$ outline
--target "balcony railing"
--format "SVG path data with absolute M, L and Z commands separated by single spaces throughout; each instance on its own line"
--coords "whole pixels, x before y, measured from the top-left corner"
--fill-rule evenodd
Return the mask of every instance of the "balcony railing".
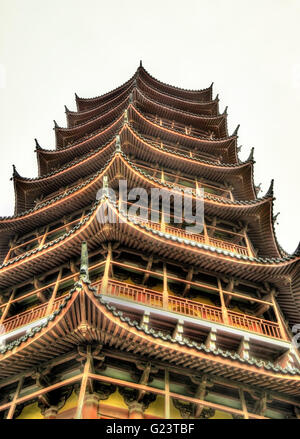
M 14 316 L 8 318 L 4 320 L 3 324 L 4 328 L 4 333 L 7 333 L 41 319 L 45 317 L 53 312 L 59 308 L 60 304 L 62 304 L 66 295 L 66 294 L 56 299 L 55 299 L 51 309 L 47 314 L 47 310 L 49 302 L 39 305 L 29 310 L 23 312 Z
M 201 234 L 195 234 L 187 232 L 185 230 L 167 225 L 164 225 L 164 230 L 160 223 L 150 222 L 152 221 L 144 222 L 141 218 L 131 216 L 130 218 L 138 221 L 142 224 L 147 225 L 153 229 L 160 231 L 164 231 L 169 234 L 183 239 L 187 239 L 191 240 L 217 248 L 242 255 L 250 256 L 249 252 L 247 247 L 226 241 L 219 239 L 213 238 L 207 235 Z
M 188 316 L 218 323 L 222 323 L 237 328 L 264 335 L 278 339 L 282 339 L 279 326 L 277 323 L 251 316 L 234 312 L 229 310 L 224 311 L 221 307 L 214 306 L 179 297 L 168 295 L 166 303 L 162 293 L 146 288 L 128 284 L 114 280 L 109 280 L 105 294 L 112 297 L 116 297 L 133 302 L 138 303 Z M 7 333 L 28 325 L 45 317 L 58 309 L 65 299 L 66 294 L 54 300 L 52 307 L 48 309 L 49 302 L 37 306 L 14 316 L 8 318 L 3 321 L 4 333 Z M 100 292 L 101 282 L 97 284 Z
M 217 198 L 221 200 L 226 199 L 233 200 L 233 197 L 229 189 L 221 188 L 217 186 L 210 184 L 201 182 L 197 183 L 199 188 L 203 188 L 205 194 L 210 195 Z M 178 187 L 187 190 L 185 189 L 191 190 L 194 196 L 196 196 L 196 184 L 195 180 L 189 179 L 185 177 L 180 177 L 181 181 L 187 184 L 178 183 L 176 180 L 174 175 L 164 170 L 164 176 L 166 184 L 173 184 L 174 188 Z M 148 174 L 154 171 L 153 175 L 158 173 L 157 178 L 161 178 L 161 171 L 156 169 L 150 168 L 138 163 L 137 166 L 142 169 L 145 169 Z
M 163 127 L 175 130 L 183 133 L 187 135 L 191 135 L 210 138 L 211 133 L 208 133 L 208 131 L 195 128 L 190 125 L 189 126 L 173 121 L 171 122 L 170 120 L 159 117 L 154 117 L 150 115 L 147 115 L 147 118 L 153 122 Z
M 105 293 L 109 296 L 116 297 L 138 303 L 193 317 L 211 321 L 213 322 L 227 324 L 233 327 L 268 336 L 282 340 L 279 325 L 276 323 L 252 316 L 237 313 L 226 309 L 226 313 L 219 307 L 201 303 L 191 300 L 179 297 L 169 295 L 165 304 L 163 294 L 143 287 L 136 286 L 113 280 L 109 280 Z M 101 286 L 101 282 L 98 287 L 100 292 Z
M 40 234 L 34 238 L 31 239 L 24 242 L 11 247 L 8 252 L 7 257 L 6 255 L 5 262 L 11 259 L 35 248 L 40 247 L 44 244 L 56 239 L 61 236 L 68 231 L 69 228 L 73 227 L 85 218 L 83 214 L 80 219 L 78 218 L 63 225 L 53 229 Z

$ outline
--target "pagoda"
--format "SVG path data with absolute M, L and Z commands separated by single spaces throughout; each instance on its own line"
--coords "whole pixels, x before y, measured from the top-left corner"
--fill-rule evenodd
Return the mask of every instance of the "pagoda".
M 77 111 L 66 110 L 67 128 L 54 124 L 56 146 L 54 150 L 45 149 L 36 141 L 38 178 L 21 177 L 14 166 L 15 214 L 0 220 L 0 419 L 233 419 L 300 418 L 300 362 L 294 330 L 300 315 L 300 247 L 290 255 L 279 246 L 275 233 L 273 179 L 266 194 L 259 196 L 260 188 L 253 183 L 254 153 L 252 149 L 246 162 L 239 159 L 238 128 L 230 135 L 227 129 L 227 109 L 220 114 L 218 97 L 213 98 L 213 85 L 201 90 L 187 90 L 166 84 L 151 76 L 141 64 L 132 78 L 119 87 L 99 97 L 89 98 L 76 97 Z M 120 181 L 126 181 L 128 192 L 137 186 L 150 194 L 153 189 L 177 192 L 186 190 L 193 210 L 202 189 L 204 209 L 203 231 L 193 233 L 176 220 L 175 206 L 171 199 L 171 212 L 168 222 L 160 208 L 157 221 L 127 214 L 135 200 L 120 201 L 111 197 L 111 190 L 118 194 Z

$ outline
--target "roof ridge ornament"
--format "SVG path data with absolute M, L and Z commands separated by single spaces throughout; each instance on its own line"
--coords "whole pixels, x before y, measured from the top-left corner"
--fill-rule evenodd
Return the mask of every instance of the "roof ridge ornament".
M 259 183 L 259 185 L 255 186 L 255 188 L 257 195 L 258 195 L 261 190 L 261 187 L 262 183 Z
M 69 112 L 69 110 L 66 105 L 64 105 L 65 111 L 65 113 Z
M 121 146 L 120 135 L 118 135 L 120 134 L 116 135 L 116 152 L 121 152 L 122 150 L 121 151 Z
M 59 127 L 59 126 L 56 121 L 57 120 L 53 120 L 54 124 L 54 128 L 52 129 L 58 129 Z
M 270 186 L 265 196 L 266 197 L 273 197 L 274 191 L 274 179 L 272 179 L 271 182 Z
M 223 115 L 227 115 L 228 106 L 226 106 L 224 110 Z
M 247 162 L 254 161 L 254 147 L 252 147 L 248 158 L 247 161 Z
M 106 175 L 103 176 L 102 189 L 102 195 L 100 199 L 101 200 L 106 200 L 104 199 L 109 198 L 109 191 L 108 180 L 108 176 Z
M 88 255 L 87 241 L 83 241 L 81 245 L 81 255 L 80 274 L 80 279 L 81 279 L 86 282 L 89 282 L 89 278 Z
M 124 118 L 123 125 L 128 124 L 128 111 L 126 108 L 124 111 Z
M 20 177 L 20 175 L 16 169 L 16 167 L 13 163 L 12 168 L 13 166 L 13 174 L 11 178 L 9 179 L 12 180 L 16 177 Z
M 42 149 L 40 145 L 39 144 L 38 140 L 37 140 L 35 137 L 34 142 L 35 140 L 36 150 L 41 150 Z
M 278 224 L 280 223 L 276 222 L 277 218 L 280 214 L 280 212 L 277 212 L 277 214 L 273 216 L 273 223 L 276 224 L 274 223 Z
M 139 67 L 142 68 L 143 67 L 142 62 L 142 60 L 140 60 L 140 62 Z
M 243 146 L 244 145 L 241 145 L 237 147 L 237 152 L 239 153 L 241 150 Z
M 237 136 L 239 128 L 240 128 L 240 124 L 238 124 L 232 135 L 233 136 Z
M 294 253 L 292 254 L 295 256 L 300 256 L 300 240 L 299 243 Z

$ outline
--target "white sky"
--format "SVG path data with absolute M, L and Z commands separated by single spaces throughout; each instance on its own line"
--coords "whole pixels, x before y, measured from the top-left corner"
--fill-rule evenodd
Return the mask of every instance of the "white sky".
M 243 160 L 247 158 L 251 147 L 255 147 L 255 184 L 262 183 L 263 194 L 267 191 L 271 178 L 275 179 L 275 204 L 274 213 L 281 212 L 276 230 L 280 244 L 289 252 L 294 252 L 299 240 L 299 147 L 300 61 L 299 49 L 300 35 L 300 0 L 188 0 L 184 1 L 90 0 L 1 0 L 0 7 L 0 142 L 1 154 L 0 181 L 1 187 L 0 216 L 13 214 L 14 202 L 13 184 L 10 180 L 13 162 L 22 176 L 33 177 L 38 174 L 33 139 L 37 137 L 42 147 L 54 149 L 53 119 L 65 127 L 64 103 L 71 109 L 75 109 L 74 91 L 83 97 L 97 96 L 111 90 L 129 79 L 135 71 L 141 58 L 148 72 L 162 81 L 185 88 L 197 89 L 206 88 L 214 80 L 214 96 L 219 92 L 221 112 L 228 105 L 228 123 L 230 134 L 240 122 L 239 142 L 243 147 L 239 157 Z

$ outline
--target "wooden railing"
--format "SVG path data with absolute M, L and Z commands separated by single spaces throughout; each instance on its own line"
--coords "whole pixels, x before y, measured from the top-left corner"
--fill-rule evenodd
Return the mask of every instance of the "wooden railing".
M 49 313 L 47 314 L 48 302 L 37 306 L 29 310 L 23 312 L 14 316 L 8 318 L 4 320 L 3 324 L 5 333 L 12 331 L 21 327 L 29 324 L 37 320 L 41 319 L 47 315 L 52 313 L 53 311 L 57 310 L 61 303 L 63 303 L 66 294 L 54 300 L 53 306 Z
M 227 310 L 226 316 L 220 307 L 214 306 L 179 297 L 168 295 L 167 304 L 164 304 L 163 294 L 146 288 L 128 284 L 115 280 L 109 280 L 105 294 L 127 300 L 154 307 L 163 309 L 192 317 L 199 318 L 219 323 L 225 323 L 233 327 L 268 336 L 279 339 L 282 339 L 279 326 L 277 323 Z M 98 285 L 98 291 L 101 292 L 101 281 Z
M 188 155 L 192 158 L 203 160 L 207 160 L 212 161 L 216 163 L 220 163 L 220 160 L 208 154 L 206 155 L 203 153 L 188 150 L 181 147 L 176 147 L 167 142 L 159 142 L 155 140 L 151 140 L 151 142 L 160 147 L 164 149 L 165 148 L 172 151 L 176 153 L 178 152 L 183 154 Z
M 226 199 L 234 200 L 230 190 L 223 188 L 218 187 L 207 183 L 200 182 L 197 183 L 199 188 L 203 188 L 206 195 L 215 197 L 221 200 Z M 197 181 L 181 177 L 181 180 L 186 182 L 187 185 L 182 184 L 175 181 L 175 176 L 168 172 L 164 171 L 165 183 L 171 184 L 175 187 L 178 187 L 184 190 L 188 189 L 192 191 L 193 195 L 196 196 L 196 182 Z M 138 167 L 146 170 L 149 174 L 149 167 L 144 166 L 138 163 Z M 159 173 L 158 179 L 161 178 L 161 171 L 158 171 Z
M 200 234 L 196 234 L 190 233 L 182 229 L 173 227 L 168 225 L 164 226 L 165 233 L 178 237 L 195 241 L 200 243 L 205 244 L 231 252 L 236 253 L 247 256 L 249 256 L 249 253 L 247 247 L 236 244 L 226 241 L 210 237 L 208 235 Z M 135 219 L 145 225 L 150 225 L 148 226 L 155 230 L 162 231 L 161 224 L 149 221 L 148 222 L 144 222 L 137 217 L 132 217 L 130 218 Z
M 248 330 L 252 332 L 258 333 L 272 337 L 281 339 L 280 329 L 278 324 L 258 318 L 237 313 L 232 311 L 228 311 L 228 318 L 229 324 L 235 327 Z
M 205 137 L 209 138 L 209 134 L 207 131 L 195 128 L 190 125 L 191 126 L 189 126 L 173 121 L 172 122 L 166 119 L 159 117 L 155 117 L 148 115 L 147 114 L 147 118 L 153 122 L 161 126 L 179 131 L 185 134 L 190 135 L 190 134 L 196 136 Z
M 55 239 L 67 232 L 69 227 L 74 226 L 85 218 L 82 214 L 81 218 L 78 218 L 54 229 L 43 233 L 36 237 L 24 242 L 10 248 L 6 257 L 5 262 L 21 254 L 31 250 Z
M 227 310 L 226 316 L 220 307 L 214 306 L 176 296 L 168 295 L 166 304 L 164 301 L 164 297 L 162 293 L 146 288 L 128 284 L 114 280 L 109 280 L 105 294 L 138 303 L 193 317 L 220 323 L 225 323 L 233 327 L 268 336 L 279 339 L 282 339 L 279 326 L 277 323 Z M 4 320 L 3 325 L 5 334 L 45 317 L 59 308 L 68 293 L 62 296 L 54 300 L 52 308 L 47 312 L 49 302 L 40 305 Z M 98 286 L 99 293 L 102 285 L 98 282 L 94 285 Z

